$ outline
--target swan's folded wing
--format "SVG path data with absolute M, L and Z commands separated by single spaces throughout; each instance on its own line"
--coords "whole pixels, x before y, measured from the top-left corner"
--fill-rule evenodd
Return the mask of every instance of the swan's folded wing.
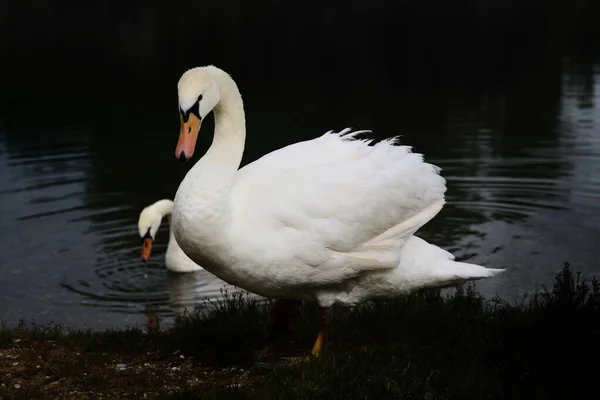
M 330 164 L 338 162 L 360 158 L 369 152 L 369 144 L 373 139 L 357 139 L 359 135 L 371 133 L 367 130 L 352 131 L 349 127 L 337 133 L 330 131 L 321 136 L 311 140 L 297 142 L 269 153 L 252 163 L 246 166 L 240 170 L 241 176 L 248 174 L 255 175 L 254 169 L 258 170 L 264 173 L 266 169 L 271 169 L 280 172 L 284 170 L 302 168 L 312 166 Z M 341 141 L 345 142 L 343 146 L 339 146 Z
M 397 267 L 404 240 L 435 215 L 442 208 L 446 181 L 439 175 L 437 167 L 423 162 L 422 155 L 411 152 L 407 146 L 395 146 L 392 140 L 380 142 L 373 146 L 364 141 L 353 140 L 335 135 L 329 135 L 327 144 L 318 139 L 293 145 L 270 154 L 268 159 L 260 159 L 241 170 L 231 195 L 244 200 L 236 211 L 238 220 L 243 220 L 260 231 L 260 226 L 267 226 L 270 232 L 279 228 L 283 240 L 296 241 L 295 245 L 288 248 L 294 256 L 317 268 L 339 268 L 343 265 L 352 274 L 362 271 Z

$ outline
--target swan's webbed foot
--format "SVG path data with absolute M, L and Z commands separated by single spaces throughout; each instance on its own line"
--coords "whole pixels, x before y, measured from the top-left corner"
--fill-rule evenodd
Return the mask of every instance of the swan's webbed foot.
M 331 326 L 332 312 L 331 307 L 320 308 L 320 329 L 316 340 L 311 352 L 312 356 L 318 357 L 322 356 L 326 351 L 328 347 L 330 326 Z

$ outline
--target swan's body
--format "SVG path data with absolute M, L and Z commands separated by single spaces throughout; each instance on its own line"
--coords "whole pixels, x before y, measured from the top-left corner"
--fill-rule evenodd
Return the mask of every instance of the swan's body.
M 189 258 L 181 249 L 177 243 L 172 231 L 171 226 L 170 216 L 173 206 L 173 202 L 167 198 L 156 202 L 143 209 L 139 216 L 138 225 L 140 237 L 144 239 L 150 238 L 150 242 L 144 241 L 144 250 L 148 255 L 142 255 L 143 259 L 149 257 L 151 248 L 151 244 L 155 237 L 163 217 L 167 216 L 169 219 L 169 239 L 165 259 L 166 266 L 170 271 L 182 273 L 202 270 L 202 268 Z
M 369 147 L 369 141 L 356 139 L 357 132 L 327 133 L 315 139 L 294 144 L 270 153 L 239 170 L 245 139 L 245 120 L 242 99 L 235 83 L 223 70 L 210 66 L 190 70 L 184 73 L 178 84 L 179 100 L 182 123 L 176 154 L 179 158 L 191 158 L 201 121 L 212 109 L 215 117 L 215 131 L 212 145 L 181 182 L 174 201 L 172 222 L 175 237 L 184 252 L 195 262 L 227 282 L 266 297 L 297 299 L 316 302 L 324 309 L 336 304 L 351 306 L 371 298 L 398 296 L 420 288 L 451 285 L 470 280 L 490 277 L 502 271 L 454 261 L 451 254 L 412 235 L 443 208 L 446 187 L 437 167 L 423 162 L 422 155 L 411 152 L 408 146 L 396 146 L 394 138 Z

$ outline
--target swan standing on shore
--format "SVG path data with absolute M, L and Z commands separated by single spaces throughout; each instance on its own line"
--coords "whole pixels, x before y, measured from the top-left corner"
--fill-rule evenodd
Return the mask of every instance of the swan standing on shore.
M 166 216 L 169 220 L 169 239 L 165 259 L 165 263 L 168 270 L 180 273 L 192 272 L 202 270 L 202 268 L 189 258 L 181 249 L 178 245 L 172 231 L 170 216 L 173 208 L 173 201 L 166 199 L 162 199 L 144 208 L 140 214 L 138 222 L 139 235 L 142 239 L 142 261 L 147 262 L 151 253 L 152 245 L 163 218 Z
M 246 134 L 245 117 L 242 98 L 235 82 L 226 72 L 213 66 L 194 68 L 185 72 L 177 83 L 181 126 L 175 157 L 185 161 L 192 157 L 201 123 L 210 111 L 214 112 L 215 127 L 212 145 L 187 174 L 178 189 L 174 202 L 172 220 L 174 235 L 183 252 L 194 261 L 225 281 L 265 297 L 317 302 L 321 310 L 320 330 L 312 350 L 312 355 L 319 356 L 326 347 L 333 304 L 352 306 L 372 298 L 400 296 L 421 288 L 455 285 L 466 281 L 491 277 L 502 271 L 454 261 L 454 255 L 415 236 L 415 232 L 443 209 L 446 187 L 437 167 L 424 162 L 422 156 L 411 151 L 409 147 L 396 145 L 396 138 L 369 145 L 370 141 L 356 138 L 361 132 L 328 132 L 318 138 L 293 144 L 270 153 L 238 170 L 243 154 Z

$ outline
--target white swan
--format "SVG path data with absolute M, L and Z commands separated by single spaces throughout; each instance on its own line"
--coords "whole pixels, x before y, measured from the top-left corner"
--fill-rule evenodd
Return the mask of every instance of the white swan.
M 202 270 L 202 268 L 189 258 L 181 249 L 177 243 L 172 231 L 170 217 L 173 207 L 173 201 L 167 199 L 163 199 L 152 204 L 143 209 L 139 217 L 138 224 L 139 234 L 143 241 L 142 250 L 142 260 L 147 262 L 151 253 L 152 243 L 160 226 L 163 217 L 167 216 L 169 219 L 169 239 L 165 259 L 166 268 L 172 271 L 180 273 L 192 272 Z
M 296 143 L 270 153 L 238 170 L 243 155 L 246 132 L 243 102 L 236 84 L 227 73 L 213 66 L 206 66 L 185 71 L 178 83 L 181 130 L 175 156 L 184 161 L 192 156 L 201 122 L 210 111 L 214 111 L 215 129 L 212 144 L 206 153 L 187 174 L 178 189 L 173 206 L 173 228 L 175 237 L 184 252 L 194 261 L 227 282 L 266 297 L 294 299 L 317 302 L 322 311 L 321 328 L 312 351 L 313 355 L 319 356 L 325 347 L 330 319 L 330 307 L 336 304 L 351 306 L 371 298 L 399 296 L 421 288 L 454 285 L 470 280 L 491 277 L 502 271 L 454 261 L 453 255 L 412 235 L 442 209 L 446 187 L 437 167 L 423 162 L 422 155 L 411 152 L 409 147 L 395 145 L 395 138 L 370 146 L 370 141 L 357 139 L 358 132 L 327 133 L 315 139 Z

